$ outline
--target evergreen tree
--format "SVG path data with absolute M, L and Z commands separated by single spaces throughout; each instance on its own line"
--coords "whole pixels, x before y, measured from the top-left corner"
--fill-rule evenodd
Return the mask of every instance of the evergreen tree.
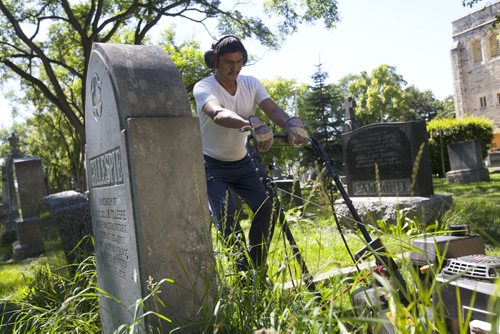
M 344 95 L 339 86 L 332 84 L 327 84 L 326 80 L 329 74 L 323 70 L 321 62 L 311 77 L 313 81 L 314 85 L 310 87 L 304 98 L 303 117 L 306 128 L 311 136 L 313 136 L 321 142 L 329 156 L 335 153 L 335 145 L 340 143 L 340 137 L 342 129 L 343 120 L 342 103 L 344 99 Z

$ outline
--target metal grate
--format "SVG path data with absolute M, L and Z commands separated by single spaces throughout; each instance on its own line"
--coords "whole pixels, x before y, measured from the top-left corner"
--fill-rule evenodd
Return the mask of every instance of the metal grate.
M 443 270 L 444 273 L 448 275 L 459 275 L 475 279 L 492 281 L 500 277 L 500 257 L 490 256 L 482 254 L 475 255 L 472 255 L 451 259 L 448 264 Z

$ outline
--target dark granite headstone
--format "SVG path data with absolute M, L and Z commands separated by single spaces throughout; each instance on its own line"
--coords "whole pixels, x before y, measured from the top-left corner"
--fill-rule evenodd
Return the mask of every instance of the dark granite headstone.
M 69 263 L 75 263 L 84 257 L 90 255 L 93 251 L 93 245 L 90 239 L 92 233 L 89 201 L 84 195 L 75 191 L 67 191 L 45 196 L 41 201 L 39 208 L 39 217 L 44 247 L 46 252 L 61 252 Z
M 428 137 L 424 120 L 415 122 L 370 124 L 342 134 L 342 139 L 348 194 L 352 196 L 429 196 L 433 194 L 432 176 L 427 142 Z
M 16 183 L 16 187 L 22 216 L 21 218 L 16 219 L 16 231 L 17 239 L 13 244 L 12 257 L 17 260 L 38 255 L 44 252 L 44 249 L 39 225 L 38 214 L 38 210 L 39 204 L 42 198 L 47 195 L 47 190 L 45 182 L 45 175 L 44 175 L 40 158 L 23 158 L 14 160 L 14 171 Z
M 484 165 L 482 158 L 481 147 L 479 142 L 475 140 L 468 140 L 449 144 L 447 148 L 449 157 L 451 170 L 445 174 L 449 183 L 465 183 L 487 181 L 490 179 L 488 170 Z
M 197 320 L 207 305 L 209 310 L 216 292 L 215 273 L 204 169 L 198 120 L 191 115 L 187 94 L 177 68 L 160 47 L 95 43 L 92 51 L 87 76 L 85 121 L 86 129 L 86 164 L 99 287 L 116 298 L 119 302 L 103 295 L 100 299 L 100 310 L 104 333 L 113 333 L 121 324 L 133 322 L 145 312 L 154 311 L 172 319 L 173 323 L 160 322 L 152 315 L 140 321 L 138 332 L 167 332 L 187 321 Z M 138 315 L 134 315 L 135 303 L 149 294 L 150 283 L 166 279 L 172 279 L 175 283 L 163 285 L 156 297 L 162 299 L 162 304 L 153 298 L 148 299 Z

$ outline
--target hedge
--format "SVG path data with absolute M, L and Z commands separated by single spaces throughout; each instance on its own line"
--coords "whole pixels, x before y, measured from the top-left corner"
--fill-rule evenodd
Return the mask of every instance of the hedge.
M 481 147 L 483 158 L 487 157 L 488 150 L 491 146 L 493 135 L 493 131 L 494 127 L 493 122 L 487 119 L 478 117 L 468 117 L 456 119 L 454 118 L 440 119 L 434 119 L 427 124 L 427 129 L 429 136 L 429 148 L 433 174 L 437 174 L 443 177 L 444 175 L 442 165 L 444 161 L 445 171 L 449 171 L 450 167 L 447 149 L 447 144 L 468 140 L 475 140 L 479 141 Z M 443 155 L 441 158 L 441 151 Z

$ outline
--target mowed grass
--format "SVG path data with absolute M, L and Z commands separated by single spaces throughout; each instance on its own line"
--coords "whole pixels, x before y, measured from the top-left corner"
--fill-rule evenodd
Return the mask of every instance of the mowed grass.
M 468 224 L 471 228 L 473 232 L 478 233 L 482 236 L 487 246 L 488 251 L 498 256 L 500 255 L 500 172 L 490 173 L 490 181 L 465 184 L 448 184 L 445 178 L 434 180 L 435 192 L 452 194 L 454 203 L 452 208 L 447 216 L 451 222 Z

